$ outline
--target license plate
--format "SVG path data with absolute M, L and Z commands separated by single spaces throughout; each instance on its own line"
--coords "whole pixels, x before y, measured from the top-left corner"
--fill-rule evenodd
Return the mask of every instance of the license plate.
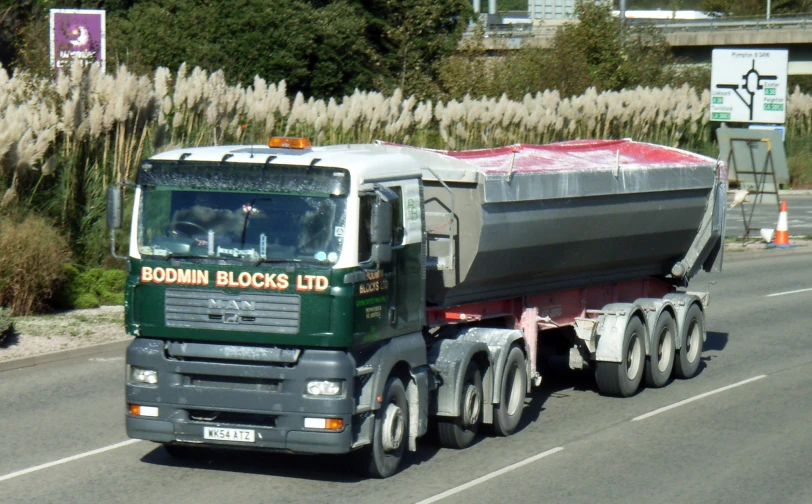
M 255 431 L 250 429 L 236 429 L 226 428 L 204 427 L 204 439 L 236 442 L 255 443 Z

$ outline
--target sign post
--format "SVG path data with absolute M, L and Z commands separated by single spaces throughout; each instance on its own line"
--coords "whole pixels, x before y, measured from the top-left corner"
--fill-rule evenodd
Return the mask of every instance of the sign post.
M 710 112 L 712 121 L 741 122 L 750 123 L 781 124 L 785 123 L 786 111 L 788 50 L 728 49 L 714 49 L 712 53 L 711 96 Z
M 69 69 L 74 60 L 81 60 L 84 67 L 96 62 L 100 63 L 103 72 L 105 68 L 106 34 L 105 25 L 106 19 L 104 10 L 50 9 L 50 57 L 51 67 L 57 71 Z

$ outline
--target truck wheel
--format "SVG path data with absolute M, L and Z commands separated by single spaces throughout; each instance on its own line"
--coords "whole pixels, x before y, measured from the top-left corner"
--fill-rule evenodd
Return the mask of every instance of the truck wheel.
M 527 376 L 525 358 L 520 348 L 514 346 L 510 349 L 501 378 L 500 387 L 500 402 L 494 406 L 493 430 L 496 434 L 502 436 L 511 435 L 518 427 L 525 401 L 527 384 Z
M 674 373 L 677 378 L 688 379 L 693 377 L 697 373 L 703 348 L 703 339 L 705 330 L 704 313 L 695 303 L 689 309 L 686 316 L 681 335 L 681 347 L 677 354 L 674 367 Z
M 471 445 L 475 439 L 478 432 L 482 417 L 483 391 L 481 373 L 475 361 L 469 361 L 466 371 L 463 387 L 460 407 L 461 417 L 456 418 L 438 417 L 438 433 L 441 446 L 456 449 L 464 449 Z
M 632 396 L 638 389 L 642 378 L 645 362 L 645 351 L 644 347 L 645 327 L 643 323 L 638 317 L 633 317 L 626 328 L 623 343 L 623 353 L 621 362 L 612 362 L 598 361 L 596 367 L 596 379 L 598 388 L 601 394 L 622 397 Z
M 650 354 L 646 364 L 645 375 L 646 385 L 652 387 L 662 387 L 667 383 L 671 376 L 674 364 L 676 329 L 676 325 L 672 316 L 667 311 L 663 311 L 657 321 L 652 336 Z
M 373 438 L 371 444 L 361 449 L 361 454 L 367 475 L 377 478 L 386 478 L 396 473 L 404 455 L 408 441 L 408 424 L 409 420 L 408 403 L 404 386 L 400 379 L 391 376 L 386 383 L 380 408 L 376 411 Z

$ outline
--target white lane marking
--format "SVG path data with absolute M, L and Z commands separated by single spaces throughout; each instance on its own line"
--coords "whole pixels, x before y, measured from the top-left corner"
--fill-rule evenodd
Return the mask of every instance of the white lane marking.
M 0 482 L 31 473 L 84 458 L 132 444 L 141 441 L 138 439 L 132 439 L 104 447 L 76 455 L 68 457 L 51 462 L 32 467 L 0 476 Z
M 766 295 L 766 297 L 773 297 L 787 295 L 806 292 L 812 291 L 812 288 L 805 288 L 807 289 L 802 289 L 790 291 L 780 292 Z
M 661 413 L 710 396 L 747 384 L 766 377 L 766 375 L 760 375 L 729 385 L 686 399 L 639 416 L 632 419 L 632 421 L 636 421 L 643 420 Z
M 563 450 L 563 447 L 556 447 L 523 460 L 481 477 L 459 486 L 453 488 L 429 498 L 415 504 L 430 504 L 436 502 L 445 498 L 463 491 L 513 470 L 559 452 Z
M 106 358 L 89 358 L 89 361 L 102 362 L 123 361 L 125 357 L 110 357 Z

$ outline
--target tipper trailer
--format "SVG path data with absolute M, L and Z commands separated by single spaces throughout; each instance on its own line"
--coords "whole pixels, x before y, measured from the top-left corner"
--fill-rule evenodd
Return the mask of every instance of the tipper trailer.
M 697 373 L 705 334 L 706 292 L 688 292 L 688 282 L 699 270 L 718 271 L 722 266 L 727 166 L 712 159 L 676 149 L 631 141 L 579 141 L 455 152 L 437 151 L 384 143 L 311 147 L 306 138 L 273 138 L 267 146 L 220 146 L 174 150 L 156 155 L 140 165 L 134 191 L 125 304 L 125 329 L 136 338 L 127 348 L 126 426 L 129 437 L 161 442 L 171 454 L 185 457 L 206 446 L 308 453 L 356 453 L 361 467 L 371 476 L 388 477 L 397 471 L 404 455 L 436 420 L 440 444 L 460 449 L 470 445 L 484 423 L 498 436 L 516 431 L 528 392 L 540 383 L 547 356 L 564 355 L 573 369 L 593 369 L 600 393 L 630 397 L 642 386 L 661 387 L 674 377 L 689 378 Z M 108 223 L 112 230 L 121 226 L 121 189 L 108 190 Z

